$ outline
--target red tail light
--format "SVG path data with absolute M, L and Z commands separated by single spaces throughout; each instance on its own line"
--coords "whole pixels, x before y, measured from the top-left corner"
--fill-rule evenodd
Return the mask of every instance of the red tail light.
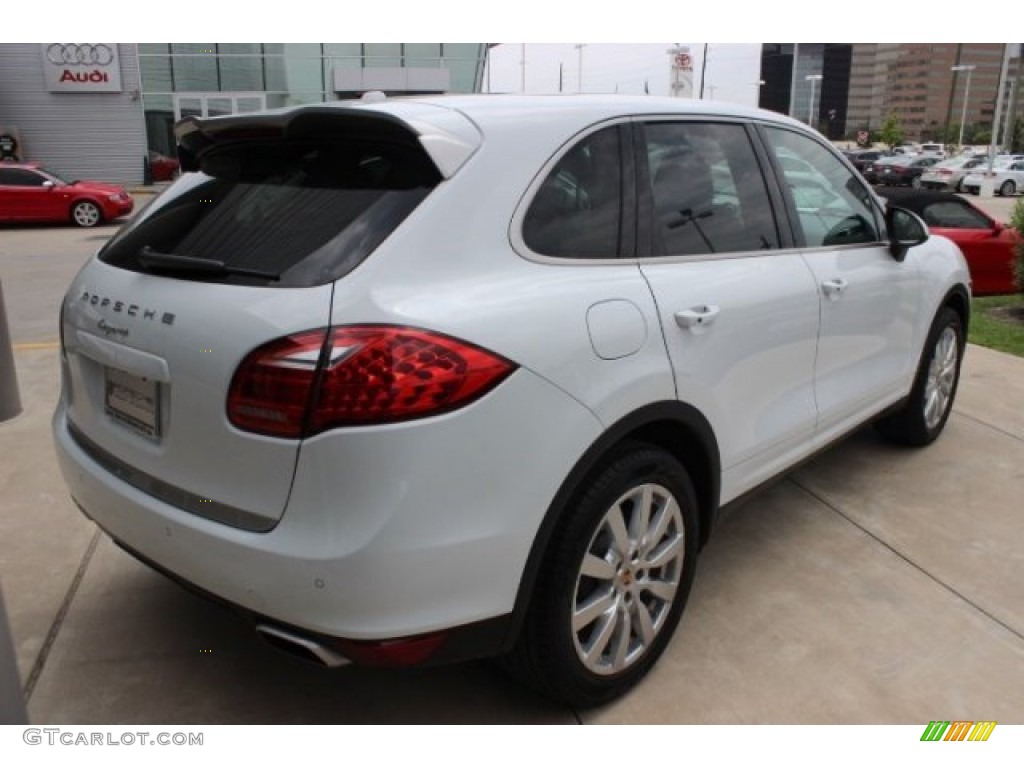
M 227 407 L 229 420 L 239 429 L 281 437 L 305 437 L 338 426 L 387 423 L 427 417 L 457 409 L 485 395 L 514 370 L 514 364 L 481 348 L 441 334 L 398 326 L 348 326 L 300 333 L 270 342 L 247 355 L 232 378 Z

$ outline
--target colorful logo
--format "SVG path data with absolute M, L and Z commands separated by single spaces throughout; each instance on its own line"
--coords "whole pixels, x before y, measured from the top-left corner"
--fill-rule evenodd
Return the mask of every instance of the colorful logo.
M 998 722 L 993 721 L 931 721 L 926 728 L 920 740 L 925 741 L 987 741 Z

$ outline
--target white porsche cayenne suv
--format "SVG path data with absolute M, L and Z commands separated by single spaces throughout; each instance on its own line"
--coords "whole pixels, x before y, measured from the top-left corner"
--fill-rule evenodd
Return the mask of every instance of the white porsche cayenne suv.
M 246 613 L 271 642 L 323 664 L 432 664 L 494 655 L 549 696 L 585 706 L 618 697 L 645 674 L 665 649 L 684 609 L 698 557 L 722 508 L 867 422 L 895 441 L 922 446 L 939 436 L 953 404 L 968 321 L 970 278 L 960 251 L 908 212 L 884 207 L 844 158 L 822 136 L 781 115 L 715 103 L 640 97 L 455 96 L 332 103 L 243 116 L 184 120 L 175 127 L 183 176 L 105 245 L 74 279 L 61 309 L 63 391 L 52 423 L 62 470 L 75 503 L 122 547 L 157 569 Z

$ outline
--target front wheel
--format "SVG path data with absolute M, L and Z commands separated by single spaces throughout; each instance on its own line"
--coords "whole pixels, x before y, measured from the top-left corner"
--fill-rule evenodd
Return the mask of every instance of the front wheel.
M 685 605 L 696 568 L 698 523 L 696 495 L 686 470 L 669 454 L 651 445 L 633 444 L 621 449 L 602 465 L 586 492 L 566 510 L 547 553 L 521 636 L 508 661 L 512 672 L 547 695 L 576 706 L 594 706 L 622 695 L 646 674 L 667 646 Z
M 965 344 L 963 326 L 959 315 L 948 307 L 943 307 L 937 315 L 930 330 L 911 393 L 902 409 L 876 422 L 875 426 L 881 435 L 892 442 L 915 446 L 927 445 L 935 440 L 943 429 L 951 411 L 956 392 Z
M 1000 188 L 1000 194 L 1005 197 L 1009 197 L 1015 194 L 1016 190 L 1015 183 L 1011 180 L 1007 180 L 1003 182 Z
M 73 222 L 81 227 L 92 227 L 98 224 L 102 221 L 102 213 L 98 206 L 94 203 L 89 201 L 82 201 L 77 203 L 73 206 L 71 214 Z

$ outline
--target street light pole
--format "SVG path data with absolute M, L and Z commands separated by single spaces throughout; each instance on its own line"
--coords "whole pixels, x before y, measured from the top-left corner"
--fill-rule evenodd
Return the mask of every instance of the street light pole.
M 582 93 L 583 73 L 583 50 L 586 46 L 586 44 L 577 44 L 574 46 L 578 52 L 578 93 Z
M 823 75 L 818 74 L 816 75 L 807 75 L 805 79 L 811 83 L 811 93 L 808 117 L 808 125 L 814 128 L 814 110 L 815 92 L 817 83 L 823 79 Z
M 967 72 L 967 78 L 964 95 L 958 141 L 958 147 L 963 147 L 963 142 L 964 128 L 966 119 L 969 95 L 972 73 L 976 66 L 965 64 L 951 67 L 951 71 L 958 72 Z

